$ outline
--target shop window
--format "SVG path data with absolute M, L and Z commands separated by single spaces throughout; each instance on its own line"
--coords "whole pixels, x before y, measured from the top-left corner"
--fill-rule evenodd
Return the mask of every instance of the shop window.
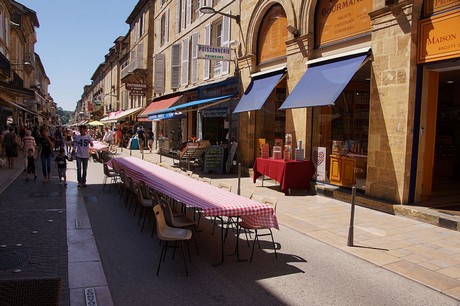
M 324 158 L 324 167 L 325 173 L 323 178 L 317 178 L 337 185 L 349 187 L 354 186 L 360 189 L 364 190 L 366 181 L 367 171 L 367 156 L 368 140 L 369 118 L 369 89 L 367 84 L 354 83 L 350 83 L 337 99 L 333 105 L 315 108 L 314 113 L 314 120 L 319 122 L 318 137 L 313 139 L 314 145 Z M 314 160 L 319 157 L 312 156 Z M 314 136 L 317 131 L 313 131 Z
M 257 46 L 258 64 L 286 56 L 286 47 L 285 42 L 288 38 L 288 32 L 286 28 L 287 24 L 287 18 L 284 10 L 281 5 L 273 5 L 264 17 L 259 32 Z

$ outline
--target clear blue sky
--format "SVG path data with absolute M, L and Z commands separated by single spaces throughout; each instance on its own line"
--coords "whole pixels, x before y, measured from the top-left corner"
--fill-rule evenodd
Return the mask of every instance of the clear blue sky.
M 65 110 L 74 110 L 77 102 L 81 97 L 84 85 L 91 84 L 90 79 L 98 66 L 104 61 L 104 57 L 113 45 L 113 41 L 118 37 L 127 34 L 129 27 L 125 22 L 139 0 L 15 0 L 18 2 L 35 11 L 41 26 L 37 30 L 37 42 L 35 46 L 35 51 L 40 57 L 51 83 L 48 90 L 57 105 Z

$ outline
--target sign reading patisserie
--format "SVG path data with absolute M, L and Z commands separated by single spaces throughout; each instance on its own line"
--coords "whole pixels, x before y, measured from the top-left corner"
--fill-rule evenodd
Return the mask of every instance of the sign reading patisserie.
M 447 59 L 451 58 L 460 57 L 460 9 L 452 12 L 425 19 L 419 22 L 419 35 L 418 54 L 417 59 L 418 63 L 423 63 Z
M 434 13 L 438 13 L 441 11 L 446 10 L 452 8 L 456 6 L 460 6 L 460 0 L 425 0 L 424 5 L 424 16 L 429 16 Z
M 371 21 L 368 14 L 372 8 L 372 0 L 327 0 L 325 1 L 320 1 L 316 17 L 316 42 L 317 46 L 323 45 L 360 35 L 370 32 L 371 26 Z

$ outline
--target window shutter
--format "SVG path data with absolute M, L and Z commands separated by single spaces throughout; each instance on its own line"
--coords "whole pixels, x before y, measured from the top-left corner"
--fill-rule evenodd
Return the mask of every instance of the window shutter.
M 171 47 L 171 88 L 176 89 L 180 87 L 181 57 L 181 47 L 180 43 L 176 43 L 178 44 L 173 44 Z
M 175 26 L 176 34 L 179 33 L 180 33 L 180 23 L 181 17 L 180 19 L 181 9 L 181 0 L 176 0 L 176 11 L 175 22 Z
M 137 54 L 135 68 L 144 68 L 143 63 L 143 44 L 138 44 L 137 49 Z
M 206 0 L 199 0 L 198 3 L 199 8 L 203 7 Z M 201 13 L 201 11 L 199 11 L 199 12 L 199 17 L 200 17 L 205 14 Z
M 188 27 L 191 23 L 192 11 L 192 0 L 187 0 L 187 15 L 186 24 Z
M 181 30 L 184 30 L 186 26 L 186 4 L 187 0 L 181 0 Z
M 222 25 L 222 33 L 221 38 L 222 36 L 222 47 L 229 47 L 230 37 L 230 35 L 231 21 L 229 17 L 224 16 L 223 18 Z M 221 63 L 222 67 L 221 74 L 228 74 L 229 72 L 229 61 L 222 61 Z M 227 13 L 231 15 L 231 12 Z
M 191 48 L 192 48 L 191 52 L 192 56 L 191 65 L 191 82 L 192 84 L 197 82 L 198 78 L 198 53 L 197 44 L 198 46 L 199 33 L 194 33 L 192 36 Z
M 164 39 L 164 43 L 167 43 L 169 40 L 169 7 L 165 12 L 165 28 Z
M 162 36 L 163 34 L 161 30 L 162 25 L 161 24 L 161 18 L 162 17 L 158 18 L 158 27 L 157 31 L 158 45 L 160 48 L 162 45 Z
M 165 55 L 163 54 L 157 54 L 155 57 L 155 62 L 154 83 L 154 93 L 164 93 L 165 91 Z
M 181 84 L 185 86 L 186 85 L 188 85 L 189 79 L 189 64 L 190 44 L 190 39 L 186 37 L 183 41 L 182 50 L 182 79 Z
M 211 41 L 211 24 L 207 24 L 205 28 L 205 45 L 209 46 Z M 203 78 L 204 80 L 208 80 L 210 77 L 210 72 L 209 74 L 210 68 L 210 60 L 204 60 L 204 71 Z

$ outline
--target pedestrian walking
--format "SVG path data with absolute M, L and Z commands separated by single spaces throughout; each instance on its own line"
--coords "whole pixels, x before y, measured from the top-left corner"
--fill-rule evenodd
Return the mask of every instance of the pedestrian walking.
M 77 175 L 78 187 L 86 187 L 86 181 L 87 171 L 89 156 L 89 146 L 93 147 L 93 141 L 91 136 L 87 132 L 87 127 L 83 125 L 79 127 L 80 131 L 80 134 L 75 136 L 73 144 L 73 149 L 75 153 L 77 164 Z
M 70 129 L 66 129 L 65 136 L 66 134 L 66 154 L 70 156 L 72 148 L 72 130 Z
M 62 147 L 59 151 L 59 154 L 56 156 L 55 161 L 57 166 L 59 181 L 60 184 L 65 184 L 63 185 L 67 186 L 66 179 L 66 174 L 67 162 L 68 158 L 65 154 L 65 151 Z
M 138 143 L 140 152 L 142 153 L 143 151 L 143 146 L 145 142 L 145 132 L 142 126 L 138 127 L 137 129 Z
M 32 135 L 31 131 L 29 130 L 28 129 L 25 133 L 25 137 L 24 135 L 22 142 L 22 146 L 21 144 L 24 154 L 24 169 L 27 169 L 28 161 L 28 152 L 31 148 L 34 156 L 36 145 L 35 139 Z
M 37 179 L 35 162 L 37 158 L 36 157 L 34 154 L 34 150 L 32 149 L 28 149 L 27 156 L 27 174 L 26 181 L 29 181 L 31 176 L 32 177 L 34 178 L 35 181 Z
M 51 168 L 51 160 L 53 155 L 52 152 L 54 146 L 53 142 L 49 136 L 49 132 L 47 128 L 43 127 L 41 131 L 41 136 L 39 142 L 39 154 L 37 154 L 37 156 L 39 155 L 41 161 L 42 171 L 45 183 L 50 181 L 51 179 L 51 174 L 50 176 Z
M 112 146 L 114 138 L 114 133 L 110 128 L 106 127 L 105 126 L 105 131 L 104 135 L 102 139 L 102 141 L 108 143 L 110 148 Z
M 151 129 L 148 129 L 147 134 L 147 145 L 150 152 L 151 154 L 152 152 L 154 139 L 154 135 Z
M 17 142 L 17 137 L 12 126 L 10 126 L 7 133 L 3 136 L 3 145 L 4 151 L 8 161 L 8 167 L 13 169 L 14 165 L 14 159 L 18 157 L 18 152 L 17 150 L 19 146 Z

